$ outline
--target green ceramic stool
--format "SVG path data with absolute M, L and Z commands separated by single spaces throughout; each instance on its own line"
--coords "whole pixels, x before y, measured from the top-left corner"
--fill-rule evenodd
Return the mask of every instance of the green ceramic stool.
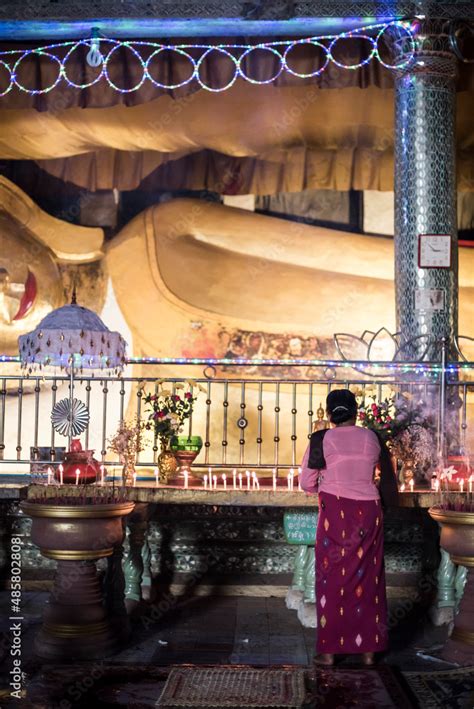
M 315 582 L 315 555 L 314 548 L 316 535 L 317 517 L 318 512 L 317 508 L 305 512 L 288 510 L 284 515 L 284 530 L 287 543 L 298 546 L 295 557 L 293 579 L 286 598 L 286 604 L 289 609 L 297 610 L 299 619 L 304 627 L 316 627 Z

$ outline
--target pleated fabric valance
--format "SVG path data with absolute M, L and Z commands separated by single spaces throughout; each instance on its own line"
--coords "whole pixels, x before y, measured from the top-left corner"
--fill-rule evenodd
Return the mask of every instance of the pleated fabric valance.
M 32 159 L 54 176 L 89 190 L 111 189 L 130 190 L 141 186 L 145 189 L 208 189 L 224 194 L 251 194 L 261 195 L 315 189 L 392 190 L 393 186 L 394 90 L 375 88 L 318 89 L 314 87 L 257 87 L 240 82 L 227 92 L 217 95 L 202 91 L 176 100 L 166 96 L 136 107 L 115 106 L 101 109 L 69 109 L 56 113 L 39 113 L 32 109 L 0 111 L 0 159 Z M 474 92 L 459 92 L 457 102 L 457 156 L 458 188 L 463 191 L 474 190 Z
M 112 52 L 106 66 L 108 78 L 115 88 L 103 79 L 83 89 L 75 88 L 71 84 L 87 85 L 93 82 L 101 69 L 89 66 L 86 58 L 90 47 L 82 45 L 74 49 L 58 46 L 39 54 L 29 53 L 14 69 L 18 82 L 28 90 L 44 90 L 49 87 L 55 87 L 43 94 L 31 94 L 21 91 L 16 87 L 0 99 L 0 109 L 34 108 L 39 111 L 57 111 L 72 107 L 101 108 L 117 105 L 134 106 L 152 101 L 165 94 L 178 99 L 201 90 L 197 80 L 186 83 L 199 59 L 199 77 L 203 84 L 216 90 L 228 84 L 235 73 L 235 64 L 226 52 L 213 50 L 206 54 L 205 45 L 236 44 L 235 38 L 201 38 L 195 43 L 204 46 L 186 49 L 186 53 L 166 50 L 155 53 L 150 64 L 150 74 L 157 83 L 178 88 L 164 89 L 149 80 L 143 81 L 143 64 L 153 54 L 153 49 L 130 41 L 130 47 L 120 46 Z M 327 58 L 326 52 L 314 45 L 301 43 L 288 54 L 288 66 L 297 74 L 306 75 L 321 71 L 319 75 L 308 78 L 293 75 L 289 70 L 279 73 L 280 59 L 274 52 L 262 49 L 253 50 L 242 60 L 242 70 L 251 80 L 265 81 L 276 77 L 272 84 L 277 87 L 286 86 L 314 86 L 321 89 L 375 86 L 379 88 L 392 88 L 394 74 L 375 59 L 355 70 L 344 69 L 331 62 L 324 68 Z M 347 38 L 338 42 L 334 50 L 335 59 L 345 66 L 355 66 L 369 56 L 372 45 L 362 38 Z M 458 91 L 474 90 L 474 66 L 467 64 L 459 64 Z M 47 41 L 40 45 L 4 43 L 0 44 L 1 52 L 13 49 L 31 49 L 47 46 Z M 0 94 L 7 89 L 11 77 L 3 63 L 0 67 Z M 394 61 L 382 38 L 379 48 L 386 63 Z M 16 60 L 20 55 L 2 55 L 2 60 L 13 69 Z M 69 51 L 64 73 L 69 83 L 64 78 L 56 83 L 61 66 L 57 60 L 64 61 Z M 192 40 L 175 38 L 172 45 L 189 44 Z M 238 58 L 244 51 L 232 49 L 228 52 Z M 105 57 L 112 45 L 102 44 Z M 236 41 L 246 43 L 244 37 Z M 256 44 L 255 39 L 247 44 Z M 166 45 L 166 40 L 158 40 Z

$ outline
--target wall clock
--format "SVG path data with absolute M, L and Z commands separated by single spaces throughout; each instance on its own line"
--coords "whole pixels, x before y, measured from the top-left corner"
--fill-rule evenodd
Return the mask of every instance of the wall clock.
M 451 235 L 447 234 L 420 234 L 418 245 L 418 266 L 421 268 L 442 268 L 449 269 L 451 266 Z

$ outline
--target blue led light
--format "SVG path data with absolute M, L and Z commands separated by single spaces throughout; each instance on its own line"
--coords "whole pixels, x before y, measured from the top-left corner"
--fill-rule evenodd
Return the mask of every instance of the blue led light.
M 21 91 L 33 95 L 50 93 L 62 80 L 71 88 L 87 89 L 104 79 L 113 90 L 123 94 L 134 93 L 147 81 L 164 90 L 173 90 L 196 81 L 202 89 L 216 93 L 227 90 L 240 78 L 254 85 L 271 84 L 285 71 L 299 78 L 311 78 L 320 75 L 331 62 L 340 68 L 354 71 L 377 59 L 386 69 L 401 69 L 412 61 L 415 51 L 415 41 L 408 24 L 400 20 L 369 25 L 340 33 L 309 37 L 304 39 L 271 41 L 257 44 L 206 44 L 192 43 L 171 45 L 147 40 L 120 40 L 96 36 L 85 39 L 63 41 L 32 49 L 16 49 L 0 52 L 0 64 L 9 75 L 9 81 L 4 91 L 0 93 L 0 97 L 5 96 L 15 87 Z M 18 72 L 24 60 L 32 56 L 46 57 L 57 65 L 58 74 L 48 86 L 36 89 L 28 88 L 19 82 Z M 152 76 L 153 63 L 165 50 L 190 60 L 190 76 L 178 83 L 163 83 Z M 141 65 L 142 75 L 135 85 L 129 88 L 120 88 L 109 75 L 109 63 L 119 49 L 127 49 Z M 220 87 L 212 87 L 205 83 L 200 72 L 204 62 L 214 52 L 227 57 L 233 64 L 234 72 L 227 83 Z M 290 53 L 294 48 L 308 43 L 324 52 L 324 62 L 314 72 L 300 73 L 289 67 Z M 384 61 L 379 51 L 379 44 L 385 33 L 391 29 L 405 33 L 409 41 L 410 51 L 404 54 L 400 62 L 389 64 Z M 89 49 L 89 54 L 94 51 L 94 62 L 92 66 L 97 69 L 97 75 L 88 82 L 78 83 L 68 77 L 67 65 L 75 51 L 82 48 Z M 272 54 L 277 60 L 278 64 L 272 76 L 265 79 L 255 79 L 248 75 L 243 67 L 243 63 L 256 49 Z M 370 45 L 370 51 L 362 61 L 352 65 L 347 65 L 335 59 L 334 50 L 339 42 L 353 38 L 366 40 Z M 140 49 L 153 50 L 145 60 L 140 53 Z M 189 50 L 204 50 L 197 59 L 190 54 Z M 54 55 L 56 49 L 67 50 L 63 58 Z

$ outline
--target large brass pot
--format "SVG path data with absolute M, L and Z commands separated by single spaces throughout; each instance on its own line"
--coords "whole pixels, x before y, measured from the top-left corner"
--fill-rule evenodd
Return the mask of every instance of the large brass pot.
M 432 507 L 428 510 L 432 518 L 440 525 L 441 531 L 440 545 L 450 556 L 454 563 L 467 567 L 467 577 L 464 592 L 455 621 L 453 631 L 443 650 L 443 659 L 463 665 L 474 665 L 474 576 L 472 572 L 474 565 L 474 512 L 462 512 L 442 509 L 438 507 Z
M 105 606 L 95 564 L 97 559 L 112 556 L 116 547 L 121 544 L 123 537 L 122 519 L 134 509 L 134 502 L 124 502 L 82 505 L 68 505 L 54 504 L 46 500 L 42 502 L 25 501 L 21 503 L 21 510 L 32 519 L 31 536 L 33 543 L 39 547 L 43 556 L 58 561 L 52 592 L 43 614 L 43 625 L 35 640 L 35 651 L 42 657 L 55 660 L 67 660 L 101 658 L 113 652 L 117 647 L 119 640 L 117 629 Z

